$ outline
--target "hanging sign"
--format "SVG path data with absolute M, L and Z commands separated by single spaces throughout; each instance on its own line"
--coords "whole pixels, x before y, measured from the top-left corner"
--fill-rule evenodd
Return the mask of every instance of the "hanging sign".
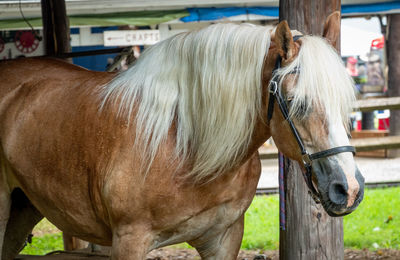
M 114 31 L 104 31 L 104 46 L 122 46 L 143 45 L 152 45 L 160 41 L 160 34 L 159 30 L 116 30 Z

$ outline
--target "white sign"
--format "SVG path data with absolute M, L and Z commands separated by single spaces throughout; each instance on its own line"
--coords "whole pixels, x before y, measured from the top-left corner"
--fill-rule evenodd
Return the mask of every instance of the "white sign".
M 104 46 L 122 46 L 143 45 L 152 45 L 160 41 L 160 34 L 159 30 L 116 30 L 114 31 L 104 31 Z

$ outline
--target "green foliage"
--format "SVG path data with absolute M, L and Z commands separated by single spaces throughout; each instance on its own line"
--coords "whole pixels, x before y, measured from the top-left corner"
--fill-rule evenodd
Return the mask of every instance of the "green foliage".
M 21 253 L 22 254 L 35 255 L 43 255 L 52 251 L 61 250 L 63 250 L 63 246 L 62 233 L 59 233 L 55 234 L 49 234 L 39 237 L 33 237 L 32 242 L 32 244 L 28 244 Z
M 345 247 L 358 249 L 369 248 L 367 249 L 385 248 L 400 249 L 400 188 L 393 188 L 366 190 L 364 199 L 356 211 L 344 218 L 344 239 Z M 276 194 L 271 196 L 259 196 L 255 197 L 245 216 L 245 227 L 242 245 L 242 249 L 275 250 L 279 248 L 279 198 Z M 27 245 L 21 253 L 28 254 L 41 255 L 56 250 L 62 250 L 63 246 L 62 237 L 61 233 L 53 233 L 59 231 L 47 221 L 42 221 L 34 230 L 35 236 L 31 245 Z M 191 248 L 186 244 L 181 244 L 175 247 Z

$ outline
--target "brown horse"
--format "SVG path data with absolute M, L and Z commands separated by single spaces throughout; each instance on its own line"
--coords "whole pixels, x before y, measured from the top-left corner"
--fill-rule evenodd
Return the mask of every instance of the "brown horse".
M 3 260 L 13 259 L 22 247 L 27 235 L 39 220 L 46 217 L 60 229 L 69 234 L 98 244 L 112 246 L 112 260 L 144 259 L 147 252 L 156 248 L 186 241 L 197 249 L 203 259 L 236 259 L 242 240 L 244 215 L 255 193 L 261 170 L 257 148 L 272 136 L 281 152 L 305 166 L 312 166 L 311 188 L 316 187 L 318 196 L 327 212 L 335 216 L 347 214 L 356 208 L 363 196 L 363 179 L 357 169 L 350 149 L 326 153 L 322 156 L 305 158 L 293 133 L 299 134 L 305 149 L 314 153 L 336 147 L 349 147 L 345 126 L 354 96 L 352 83 L 339 57 L 329 43 L 337 40 L 339 29 L 339 14 L 328 17 L 325 27 L 325 39 L 313 36 L 304 36 L 294 41 L 287 23 L 283 21 L 274 29 L 251 25 L 217 24 L 198 31 L 180 34 L 149 48 L 129 70 L 118 75 L 91 71 L 53 59 L 27 59 L 2 62 L 0 66 L 0 206 L 0 247 Z M 282 110 L 282 101 L 288 108 L 288 116 Z M 271 95 L 277 93 L 276 102 L 271 102 Z M 272 89 L 271 78 L 277 88 Z

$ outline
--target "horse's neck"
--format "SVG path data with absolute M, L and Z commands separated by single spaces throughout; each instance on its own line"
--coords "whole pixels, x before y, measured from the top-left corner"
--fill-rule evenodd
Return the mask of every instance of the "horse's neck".
M 259 119 L 256 124 L 253 135 L 253 137 L 248 149 L 248 156 L 245 157 L 249 157 L 261 146 L 271 137 L 270 129 L 268 125 L 265 124 L 265 122 Z
M 262 97 L 261 96 L 262 102 L 262 109 L 260 117 L 256 121 L 253 133 L 253 136 L 248 149 L 248 157 L 252 154 L 261 146 L 271 137 L 271 132 L 269 122 L 267 122 L 269 101 L 269 97 L 268 86 L 272 76 L 272 71 L 274 67 L 274 63 L 270 61 L 273 60 L 270 56 L 276 56 L 272 53 L 267 56 L 266 60 L 270 62 L 265 63 L 265 68 L 263 72 L 262 86 L 263 90 Z

